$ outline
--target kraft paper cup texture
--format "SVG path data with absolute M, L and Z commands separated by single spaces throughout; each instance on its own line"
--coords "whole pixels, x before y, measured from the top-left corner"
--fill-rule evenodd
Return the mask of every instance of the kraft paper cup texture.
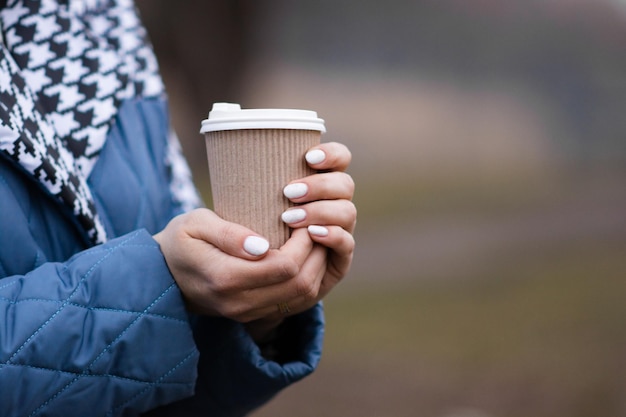
M 290 236 L 290 229 L 281 219 L 281 214 L 294 204 L 283 196 L 282 190 L 289 182 L 316 173 L 306 163 L 304 156 L 310 148 L 320 143 L 321 130 L 272 128 L 220 130 L 206 131 L 203 124 L 206 145 L 214 210 L 223 219 L 243 225 L 268 239 L 271 248 L 280 248 Z

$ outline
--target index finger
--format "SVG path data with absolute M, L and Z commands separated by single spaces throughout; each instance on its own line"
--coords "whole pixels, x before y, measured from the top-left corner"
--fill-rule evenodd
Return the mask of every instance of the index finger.
M 326 142 L 309 149 L 305 156 L 308 164 L 313 168 L 317 170 L 344 171 L 347 169 L 351 161 L 352 157 L 350 150 L 343 144 L 336 142 Z

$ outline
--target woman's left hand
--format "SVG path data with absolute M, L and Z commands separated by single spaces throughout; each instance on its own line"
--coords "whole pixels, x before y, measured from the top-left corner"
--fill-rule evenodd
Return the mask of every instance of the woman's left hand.
M 247 324 L 248 331 L 259 341 L 287 315 L 295 314 L 312 305 L 326 296 L 336 284 L 340 282 L 348 272 L 352 262 L 355 245 L 353 234 L 356 225 L 357 211 L 352 201 L 355 185 L 351 176 L 345 172 L 351 161 L 351 154 L 347 147 L 335 142 L 321 144 L 309 150 L 306 155 L 307 163 L 319 173 L 290 182 L 283 190 L 284 195 L 297 205 L 284 212 L 282 217 L 284 222 L 294 229 L 307 229 L 310 237 L 317 244 L 298 276 L 318 277 L 309 282 L 318 282 L 308 287 L 315 289 L 315 294 L 309 292 L 291 300 L 285 300 L 284 306 L 287 311 L 280 312 L 276 309 L 264 318 Z
M 297 205 L 283 213 L 283 221 L 293 228 L 302 228 L 307 227 L 312 240 L 330 249 L 324 285 L 330 290 L 349 270 L 352 260 L 355 243 L 353 236 L 357 218 L 357 210 L 352 201 L 355 187 L 352 177 L 345 172 L 351 161 L 351 154 L 347 147 L 335 142 L 321 144 L 308 151 L 306 155 L 307 163 L 319 173 L 293 181 L 284 188 L 284 195 Z

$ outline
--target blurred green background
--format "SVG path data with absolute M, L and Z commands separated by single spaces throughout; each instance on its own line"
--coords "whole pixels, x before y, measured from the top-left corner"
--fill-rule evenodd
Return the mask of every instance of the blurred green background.
M 238 102 L 244 107 L 312 108 L 325 120 L 328 132 L 323 138 L 348 144 L 354 157 L 350 172 L 357 184 L 355 200 L 359 213 L 356 254 L 352 271 L 325 301 L 328 322 L 324 358 L 317 373 L 290 388 L 253 415 L 257 417 L 284 416 L 593 417 L 626 416 L 626 2 L 622 0 L 392 0 L 382 2 L 351 0 L 234 0 L 194 1 L 138 0 L 157 52 L 172 104 L 173 122 L 204 198 L 210 201 L 205 153 L 199 126 L 214 101 Z

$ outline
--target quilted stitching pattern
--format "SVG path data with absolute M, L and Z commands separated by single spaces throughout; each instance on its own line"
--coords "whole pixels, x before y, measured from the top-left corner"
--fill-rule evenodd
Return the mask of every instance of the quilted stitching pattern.
M 176 390 L 188 392 L 193 386 L 197 353 L 190 340 L 190 330 L 178 291 L 166 272 L 158 279 L 158 268 L 165 268 L 154 261 L 162 258 L 156 245 L 145 232 L 137 232 L 111 242 L 103 247 L 86 251 L 76 256 L 65 264 L 46 264 L 44 268 L 55 269 L 63 284 L 57 298 L 52 298 L 46 286 L 23 285 L 25 280 L 36 279 L 44 272 L 46 276 L 53 271 L 37 271 L 5 282 L 0 286 L 0 309 L 7 318 L 4 323 L 10 323 L 12 317 L 20 316 L 19 323 L 23 331 L 15 333 L 11 341 L 2 334 L 0 372 L 17 375 L 15 381 L 26 380 L 25 375 L 38 375 L 28 381 L 38 381 L 40 386 L 35 389 L 36 396 L 21 402 L 3 387 L 0 391 L 0 410 L 5 411 L 7 404 L 29 408 L 25 415 L 36 416 L 52 405 L 62 410 L 73 397 L 69 392 L 101 390 L 103 411 L 113 416 L 164 386 L 181 386 Z M 141 310 L 124 308 L 124 303 L 116 300 L 112 291 L 87 295 L 86 287 L 94 285 L 114 285 L 118 290 L 124 287 L 113 281 L 126 278 L 113 276 L 121 256 L 145 258 L 154 267 L 145 271 L 158 285 L 149 289 L 127 288 L 137 295 L 133 303 L 143 306 Z M 187 339 L 187 351 L 173 354 L 147 366 L 144 358 L 155 338 L 159 338 L 163 351 L 180 348 L 179 341 Z M 97 323 L 97 334 L 74 334 L 70 331 L 58 332 L 59 326 L 73 327 L 80 321 L 87 323 Z M 33 303 L 43 310 L 29 324 L 21 320 L 22 307 L 28 312 Z M 107 399 L 107 393 L 114 384 L 124 385 L 123 394 Z M 91 403 L 87 415 L 96 415 L 97 406 Z M 169 303 L 169 314 L 163 314 L 158 307 Z M 165 330 L 169 333 L 165 342 L 159 333 Z M 145 280 L 138 280 L 140 286 L 146 286 Z M 81 405 L 73 402 L 72 411 Z M 0 381 L 10 380 L 0 375 Z
M 0 415 L 45 415 L 70 410 L 77 415 L 133 415 L 155 406 L 193 394 L 198 356 L 178 289 L 174 285 L 156 244 L 145 231 L 131 233 L 125 237 L 82 252 L 84 243 L 77 228 L 72 227 L 73 218 L 23 175 L 0 161 L 0 263 L 10 268 L 9 274 L 27 274 L 20 278 L 0 280 Z M 162 184 L 169 181 L 170 172 L 166 166 L 167 118 L 165 104 L 158 100 L 147 101 L 129 101 L 121 106 L 117 122 L 111 132 L 90 180 L 98 209 L 109 228 L 109 235 L 116 236 L 144 227 L 154 232 L 181 208 Z M 3 385 L 7 380 L 13 383 L 28 382 L 28 388 L 17 390 Z M 131 120 L 143 120 L 147 126 L 132 126 Z M 65 260 L 78 251 L 78 254 L 63 264 L 50 262 Z M 146 278 L 155 286 L 146 287 Z M 126 225 L 117 216 L 129 220 Z M 39 270 L 28 273 L 39 264 Z

